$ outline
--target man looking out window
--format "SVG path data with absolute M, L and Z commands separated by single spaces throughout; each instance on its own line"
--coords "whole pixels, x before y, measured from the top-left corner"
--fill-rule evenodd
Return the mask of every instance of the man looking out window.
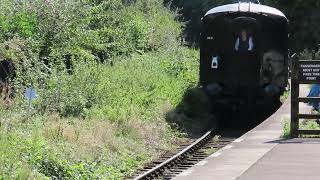
M 247 31 L 243 29 L 244 30 L 241 30 L 240 34 L 236 41 L 235 48 L 236 51 L 243 52 L 252 51 L 254 47 L 253 41 L 251 36 L 248 37 L 248 35 Z

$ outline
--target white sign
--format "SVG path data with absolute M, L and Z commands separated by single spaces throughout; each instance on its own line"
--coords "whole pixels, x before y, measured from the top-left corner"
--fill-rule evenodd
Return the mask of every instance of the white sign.
M 218 57 L 212 57 L 212 61 L 211 68 L 214 69 L 218 69 Z

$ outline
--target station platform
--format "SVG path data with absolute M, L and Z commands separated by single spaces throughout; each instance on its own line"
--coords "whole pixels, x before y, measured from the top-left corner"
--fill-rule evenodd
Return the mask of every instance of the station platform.
M 178 180 L 263 180 L 320 180 L 320 139 L 282 139 L 283 129 L 283 122 L 290 119 L 290 97 L 278 111 L 258 126 L 233 142 L 229 145 L 221 149 L 196 165 L 178 175 L 175 179 Z M 301 103 L 299 111 L 310 112 L 311 107 Z M 307 87 L 301 92 L 303 97 L 308 91 Z

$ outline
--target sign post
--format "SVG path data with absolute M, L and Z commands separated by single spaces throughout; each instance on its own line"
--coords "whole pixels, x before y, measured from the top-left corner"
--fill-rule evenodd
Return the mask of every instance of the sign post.
M 29 115 L 32 108 L 32 100 L 36 99 L 37 97 L 37 96 L 36 92 L 34 88 L 30 87 L 31 88 L 27 88 L 24 95 L 25 95 L 25 97 L 28 101 L 28 113 Z
M 290 133 L 292 137 L 296 137 L 301 134 L 314 135 L 320 135 L 320 130 L 303 130 L 299 129 L 299 119 L 320 119 L 320 115 L 316 114 L 299 114 L 299 103 L 302 102 L 308 103 L 309 102 L 315 102 L 320 103 L 320 97 L 299 97 L 300 84 L 320 84 L 320 60 L 299 60 L 296 58 L 292 60 L 292 65 L 291 92 L 291 126 Z

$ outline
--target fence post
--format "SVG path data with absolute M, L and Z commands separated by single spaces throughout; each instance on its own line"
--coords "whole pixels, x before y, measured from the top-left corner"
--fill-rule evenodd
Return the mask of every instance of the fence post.
M 290 136 L 292 137 L 296 137 L 298 136 L 299 122 L 298 113 L 299 115 L 299 104 L 298 100 L 299 94 L 299 88 L 298 75 L 299 61 L 296 57 L 291 60 L 292 73 L 291 71 L 291 119 Z

